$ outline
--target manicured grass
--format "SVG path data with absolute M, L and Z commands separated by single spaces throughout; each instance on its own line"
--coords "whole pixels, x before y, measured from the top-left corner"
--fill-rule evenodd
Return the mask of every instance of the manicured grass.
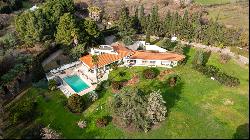
M 221 4 L 232 3 L 238 1 L 236 0 L 196 0 L 193 2 L 198 3 L 202 5 L 208 5 Z
M 142 67 L 126 68 L 120 68 L 110 73 L 109 78 L 113 77 L 115 80 L 122 80 L 121 76 L 116 79 L 117 72 L 121 71 L 125 71 L 131 74 L 125 76 L 127 79 L 132 78 L 133 73 L 139 75 L 141 81 L 137 84 L 133 85 L 147 92 L 154 90 L 160 89 L 166 102 L 168 110 L 167 119 L 161 123 L 158 127 L 146 133 L 142 132 L 129 132 L 125 131 L 111 123 L 106 128 L 97 128 L 95 125 L 95 120 L 100 117 L 106 115 L 110 115 L 111 111 L 110 103 L 114 95 L 110 90 L 104 91 L 103 96 L 95 102 L 81 114 L 77 115 L 70 112 L 64 105 L 66 101 L 66 97 L 59 91 L 51 92 L 43 91 L 47 97 L 47 102 L 43 96 L 38 96 L 38 110 L 43 114 L 37 118 L 36 121 L 46 125 L 50 124 L 51 127 L 62 133 L 65 138 L 232 138 L 238 127 L 243 124 L 248 123 L 249 105 L 248 93 L 249 73 L 248 75 L 249 68 L 244 66 L 241 67 L 231 60 L 226 64 L 220 64 L 218 61 L 218 55 L 214 54 L 210 57 L 208 64 L 212 64 L 218 66 L 224 71 L 234 76 L 239 77 L 241 83 L 239 87 L 231 88 L 221 85 L 219 82 L 211 80 L 200 73 L 191 68 L 191 60 L 195 51 L 191 48 L 188 53 L 190 57 L 186 65 L 173 68 L 174 72 L 180 76 L 182 81 L 177 87 L 173 88 L 168 87 L 164 81 L 160 81 L 157 79 L 148 80 L 143 78 L 142 71 L 146 68 Z M 87 128 L 83 129 L 78 128 L 76 124 L 77 121 L 85 118 L 87 121 Z M 228 99 L 233 103 L 230 105 L 225 104 Z M 36 95 L 40 93 L 34 92 L 32 93 Z M 41 89 L 32 89 L 35 91 Z M 102 105 L 102 111 L 100 108 Z

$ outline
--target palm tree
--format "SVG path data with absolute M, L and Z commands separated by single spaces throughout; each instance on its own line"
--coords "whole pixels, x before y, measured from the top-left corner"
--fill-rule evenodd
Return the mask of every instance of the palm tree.
M 99 59 L 97 55 L 92 55 L 92 62 L 95 66 L 95 69 L 96 73 L 95 71 L 96 75 L 97 82 L 98 84 L 98 77 L 97 73 L 98 67 L 98 63 Z

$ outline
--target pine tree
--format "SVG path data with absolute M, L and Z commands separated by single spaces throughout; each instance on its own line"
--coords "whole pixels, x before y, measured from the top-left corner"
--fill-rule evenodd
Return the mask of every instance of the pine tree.
M 171 34 L 173 35 L 174 34 L 179 35 L 179 26 L 180 22 L 179 24 L 180 21 L 180 17 L 177 11 L 176 12 L 173 16 L 172 24 L 171 29 Z
M 83 29 L 84 29 L 86 34 L 88 38 L 84 41 L 87 41 L 88 43 L 87 47 L 88 46 L 92 46 L 91 47 L 95 44 L 99 44 L 96 42 L 98 42 L 98 38 L 102 35 L 101 34 L 100 30 L 99 30 L 97 25 L 94 20 L 90 19 L 86 19 L 84 20 L 83 21 Z
M 144 6 L 142 5 L 141 4 L 140 9 L 139 17 L 140 19 L 143 18 L 145 15 L 144 10 Z
M 133 27 L 133 18 L 130 18 L 129 15 L 129 11 L 127 7 L 122 7 L 121 9 L 119 18 L 118 23 L 118 27 L 120 36 L 123 37 L 131 35 L 135 33 L 135 29 Z
M 180 26 L 181 30 L 181 33 L 180 31 L 182 38 L 186 39 L 190 39 L 194 37 L 191 36 L 193 31 L 192 28 L 192 26 L 189 20 L 189 15 L 187 10 L 186 9 L 182 18 Z
M 75 20 L 71 14 L 69 13 L 65 13 L 64 15 L 60 17 L 60 19 L 59 24 L 57 28 L 57 32 L 55 36 L 56 40 L 56 42 L 67 46 L 71 45 L 73 42 L 73 40 L 79 38 L 78 28 L 76 28 L 76 24 Z
M 170 11 L 168 11 L 165 17 L 164 22 L 164 32 L 165 34 L 168 38 L 171 37 L 171 29 L 172 19 Z
M 132 22 L 132 26 L 136 31 L 136 33 L 140 33 L 141 31 L 141 26 L 140 21 L 138 17 L 138 9 L 139 8 L 135 7 L 135 12 L 133 17 L 131 18 Z
M 201 29 L 200 19 L 200 15 L 198 12 L 194 13 L 193 13 L 191 17 L 192 27 L 191 27 L 193 31 L 192 33 L 194 34 L 191 35 L 194 41 L 199 41 L 199 39 L 201 32 L 200 34 L 202 27 Z
M 41 10 L 38 10 L 34 12 L 26 12 L 18 16 L 15 21 L 15 26 L 18 33 L 21 39 L 28 44 L 30 44 L 41 41 L 46 32 L 47 27 L 47 23 L 45 19 L 43 17 L 43 13 L 42 15 Z
M 144 8 L 142 4 L 140 7 L 139 17 L 139 21 L 141 26 L 141 32 L 144 33 L 146 32 L 147 28 L 147 17 L 145 17 Z
M 159 29 L 159 24 L 160 22 L 158 12 L 158 6 L 156 5 L 154 5 L 151 11 L 150 19 L 149 23 L 150 29 L 150 31 L 151 29 L 150 34 L 157 35 L 157 33 Z

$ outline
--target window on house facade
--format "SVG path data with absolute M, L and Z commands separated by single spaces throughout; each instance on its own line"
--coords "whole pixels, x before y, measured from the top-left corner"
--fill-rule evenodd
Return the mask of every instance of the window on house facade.
M 151 64 L 155 64 L 157 62 L 155 61 L 150 61 Z
M 171 61 L 161 61 L 161 64 L 164 65 L 169 66 L 171 63 Z

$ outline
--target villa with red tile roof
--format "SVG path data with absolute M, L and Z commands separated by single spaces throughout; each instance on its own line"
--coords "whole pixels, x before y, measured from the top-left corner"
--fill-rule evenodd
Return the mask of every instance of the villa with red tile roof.
M 157 67 L 162 67 L 171 68 L 177 66 L 178 62 L 183 60 L 186 56 L 174 53 L 173 53 L 166 50 L 155 45 L 150 45 L 145 43 L 145 41 L 137 41 L 134 46 L 126 46 L 122 44 L 116 43 L 109 45 L 100 45 L 99 48 L 92 48 L 89 54 L 78 59 L 80 60 L 69 64 L 66 64 L 58 68 L 52 70 L 46 74 L 47 79 L 49 80 L 53 79 L 57 81 L 59 89 L 68 97 L 73 94 L 76 93 L 80 95 L 83 95 L 94 90 L 96 88 L 96 84 L 100 81 L 107 80 L 110 70 L 110 66 L 115 63 L 126 67 L 136 66 Z M 93 63 L 93 55 L 97 56 L 98 60 L 96 64 Z M 144 50 L 138 50 L 138 46 L 143 46 Z M 81 84 L 81 86 L 78 85 Z
M 102 45 L 98 48 L 92 49 L 91 50 L 90 54 L 82 57 L 80 59 L 84 66 L 91 70 L 94 70 L 95 66 L 92 61 L 92 55 L 97 55 L 98 59 L 96 66 L 99 70 L 100 69 L 106 70 L 109 65 L 115 62 L 123 62 L 124 67 L 125 66 L 135 66 L 162 67 L 171 68 L 177 66 L 178 62 L 183 60 L 186 56 L 170 52 L 162 52 L 161 50 L 157 51 L 157 49 L 153 50 L 133 50 L 129 49 L 122 44 L 116 43 L 110 46 L 108 45 Z M 158 47 L 161 49 L 163 48 Z

